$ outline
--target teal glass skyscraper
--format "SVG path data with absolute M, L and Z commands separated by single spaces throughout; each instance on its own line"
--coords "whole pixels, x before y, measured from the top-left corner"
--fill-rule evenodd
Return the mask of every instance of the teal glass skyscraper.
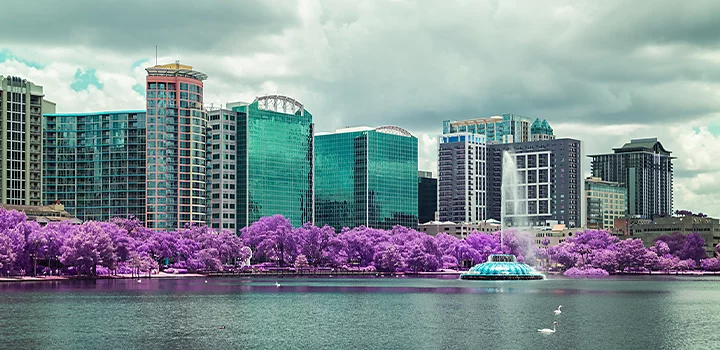
M 235 165 L 229 162 L 221 165 L 236 168 L 236 193 L 222 193 L 223 196 L 236 195 L 237 221 L 236 229 L 241 229 L 257 221 L 262 217 L 279 214 L 289 219 L 293 226 L 298 227 L 305 223 L 314 221 L 313 206 L 313 127 L 312 116 L 301 103 L 289 97 L 280 95 L 269 95 L 256 98 L 252 103 L 229 103 L 227 107 L 237 113 L 236 133 L 225 142 L 236 143 L 237 155 Z
M 396 225 L 416 227 L 418 223 L 417 188 L 418 159 L 418 139 L 405 130 L 391 125 L 377 128 L 364 127 L 340 129 L 333 133 L 320 133 L 315 136 L 315 198 L 316 226 L 329 225 L 339 230 L 345 227 L 354 227 L 362 225 L 375 228 L 389 229 Z
M 44 114 L 44 152 L 45 156 L 43 160 L 44 175 L 43 197 L 46 205 L 57 201 L 61 202 L 67 211 L 84 221 L 106 221 L 112 218 L 134 216 L 144 222 L 146 206 L 146 112 L 143 110 L 127 111 L 66 114 Z

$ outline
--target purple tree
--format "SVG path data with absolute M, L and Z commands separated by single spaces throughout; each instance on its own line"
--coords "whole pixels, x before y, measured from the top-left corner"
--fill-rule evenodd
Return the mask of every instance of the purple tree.
M 638 269 L 645 268 L 647 263 L 645 259 L 646 249 L 640 239 L 628 239 L 620 241 L 616 245 L 616 253 L 618 268 L 621 272 L 627 269 Z
M 678 253 L 678 257 L 682 260 L 694 260 L 696 264 L 702 259 L 707 257 L 704 247 L 705 243 L 704 239 L 697 233 L 693 233 L 686 236 L 682 247 Z
M 395 245 L 391 244 L 384 244 L 375 254 L 374 258 L 374 262 L 375 266 L 378 271 L 391 272 L 401 271 L 404 267 L 404 262 L 402 256 Z
M 254 252 L 253 257 L 259 261 L 277 261 L 279 265 L 283 266 L 292 263 L 299 253 L 297 241 L 290 223 L 287 219 L 280 215 L 276 215 L 269 217 L 264 217 L 241 231 L 241 236 L 245 244 L 251 248 Z
M 306 224 L 295 230 L 294 234 L 298 241 L 301 254 L 304 255 L 308 262 L 314 266 L 320 266 L 332 263 L 333 259 L 331 255 L 344 247 L 338 238 L 334 228 L 326 225 L 321 229 L 309 223 Z
M 76 226 L 76 232 L 67 240 L 65 245 L 61 248 L 62 254 L 61 260 L 63 264 L 76 267 L 79 273 L 88 273 L 94 275 L 97 264 L 114 270 L 116 261 L 115 250 L 113 243 L 110 237 L 97 222 L 89 222 L 82 225 Z
M 720 259 L 716 258 L 709 258 L 701 260 L 701 266 L 703 270 L 710 271 L 720 271 Z

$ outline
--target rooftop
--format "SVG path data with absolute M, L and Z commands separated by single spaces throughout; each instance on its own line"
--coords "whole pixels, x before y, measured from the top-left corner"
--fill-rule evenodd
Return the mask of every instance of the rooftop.
M 174 63 L 161 65 L 157 65 L 152 67 L 145 68 L 149 75 L 154 76 L 179 76 L 191 78 L 199 80 L 205 80 L 208 78 L 206 74 L 193 70 L 193 67 L 188 65 L 182 65 L 177 61 Z
M 75 218 L 71 214 L 64 210 L 64 205 L 58 203 L 56 204 L 45 206 L 35 206 L 13 205 L 0 205 L 0 208 L 7 210 L 13 210 L 25 213 L 29 220 L 35 221 L 40 223 L 44 223 L 60 221 L 70 221 L 73 223 L 82 223 L 79 219 Z
M 382 133 L 390 134 L 399 136 L 412 137 L 413 135 L 405 129 L 395 126 L 382 126 L 377 128 L 366 126 L 359 126 L 355 127 L 348 127 L 337 129 L 333 132 L 319 132 L 315 133 L 315 136 L 321 136 L 326 135 L 347 133 L 369 131 L 376 131 Z
M 648 153 L 664 155 L 674 159 L 676 157 L 670 157 L 671 151 L 665 149 L 662 145 L 657 138 L 644 138 L 640 139 L 632 139 L 629 143 L 625 143 L 622 147 L 617 148 L 613 148 L 614 154 L 631 153 Z M 596 155 L 588 155 L 588 157 L 593 157 L 607 154 L 598 154 Z
M 88 116 L 99 115 L 122 114 L 129 114 L 146 113 L 146 110 L 119 110 L 117 111 L 108 111 L 94 112 L 90 112 L 80 113 L 82 112 L 74 113 L 60 113 L 44 114 L 44 116 L 53 116 L 57 117 L 68 116 Z

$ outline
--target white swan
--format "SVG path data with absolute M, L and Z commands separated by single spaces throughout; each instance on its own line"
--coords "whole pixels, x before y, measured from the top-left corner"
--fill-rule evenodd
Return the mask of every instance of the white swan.
M 139 283 L 141 283 L 141 280 L 139 279 L 136 281 Z
M 277 287 L 278 287 L 279 289 L 280 285 L 278 281 L 277 280 L 275 284 L 276 286 Z
M 556 325 L 559 323 L 556 321 L 554 322 L 553 323 L 553 329 L 538 329 L 538 332 L 545 333 L 555 333 L 556 331 Z
M 562 311 L 560 310 L 562 306 L 563 305 L 559 305 L 557 309 L 553 311 L 555 315 L 559 315 Z

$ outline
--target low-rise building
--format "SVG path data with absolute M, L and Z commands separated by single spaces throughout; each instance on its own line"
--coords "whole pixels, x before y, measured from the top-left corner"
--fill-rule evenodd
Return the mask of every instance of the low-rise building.
M 671 235 L 677 231 L 685 235 L 698 232 L 705 241 L 705 248 L 706 252 L 710 257 L 714 256 L 717 244 L 720 244 L 720 219 L 705 217 L 689 216 L 679 216 L 655 218 L 653 221 L 641 224 L 633 225 L 633 235 L 637 238 L 641 238 L 646 247 L 654 244 L 654 240 L 661 235 Z
M 613 235 L 622 237 L 627 236 L 634 236 L 640 226 L 652 223 L 652 220 L 644 218 L 636 217 L 630 218 L 616 218 L 614 221 L 614 228 L 612 231 Z
M 51 222 L 69 221 L 73 224 L 81 224 L 82 221 L 71 215 L 69 212 L 65 211 L 64 205 L 57 202 L 53 204 L 45 206 L 6 205 L 0 205 L 0 208 L 7 210 L 13 210 L 25 213 L 28 221 L 35 221 L 43 226 Z
M 495 220 L 488 220 L 476 223 L 458 223 L 447 221 L 443 222 L 439 221 L 431 221 L 419 225 L 418 230 L 419 231 L 435 237 L 439 233 L 445 233 L 460 238 L 465 238 L 472 233 L 476 231 L 479 232 L 486 232 L 491 233 L 500 230 L 500 222 Z
M 587 228 L 611 230 L 614 229 L 615 219 L 620 219 L 626 217 L 626 208 L 627 210 L 626 198 L 627 188 L 622 184 L 616 182 L 604 181 L 600 178 L 594 177 L 588 177 L 585 181 L 585 191 L 587 202 L 587 215 L 586 222 Z

